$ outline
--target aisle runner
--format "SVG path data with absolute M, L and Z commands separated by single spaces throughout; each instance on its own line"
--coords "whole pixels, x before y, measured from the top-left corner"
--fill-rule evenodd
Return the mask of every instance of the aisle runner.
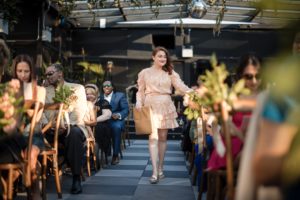
M 179 141 L 168 141 L 168 146 L 165 159 L 164 173 L 166 177 L 160 181 L 157 185 L 151 185 L 148 180 L 152 173 L 151 161 L 149 160 L 148 145 L 147 140 L 135 140 L 123 153 L 124 158 L 120 161 L 119 165 L 113 166 L 110 165 L 100 171 L 93 176 L 87 179 L 83 184 L 83 193 L 79 195 L 71 195 L 64 193 L 64 199 L 79 199 L 90 200 L 94 199 L 109 200 L 151 200 L 155 199 L 160 200 L 195 200 L 195 196 L 193 190 L 189 177 L 183 152 L 180 149 L 180 145 Z M 50 196 L 54 197 L 52 193 Z

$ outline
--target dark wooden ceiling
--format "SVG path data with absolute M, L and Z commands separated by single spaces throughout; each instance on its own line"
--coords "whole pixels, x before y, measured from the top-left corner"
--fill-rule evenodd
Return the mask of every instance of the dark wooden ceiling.
M 158 7 L 159 12 L 157 16 L 152 11 L 149 4 L 149 0 L 145 1 L 141 0 L 141 6 L 135 6 L 130 4 L 128 0 L 120 0 L 119 6 L 115 5 L 112 1 L 107 1 L 104 6 L 104 8 L 97 8 L 89 9 L 86 1 L 77 1 L 75 10 L 73 10 L 70 19 L 73 19 L 76 23 L 77 27 L 82 28 L 90 27 L 99 28 L 99 22 L 100 18 L 104 18 L 106 21 L 106 28 L 114 28 L 147 27 L 165 27 L 174 26 L 174 24 L 165 24 L 161 25 L 153 24 L 131 24 L 132 21 L 155 20 L 167 19 L 190 18 L 188 6 L 187 4 L 180 4 L 180 0 L 163 0 L 162 5 Z M 289 0 L 273 1 L 276 2 L 272 8 L 263 8 L 258 6 L 259 0 L 226 0 L 226 10 L 223 21 L 241 22 L 254 23 L 252 24 L 239 24 L 236 28 L 241 29 L 245 28 L 262 29 L 274 29 L 281 28 L 287 24 L 300 18 L 300 0 Z M 207 13 L 205 15 L 202 19 L 207 20 L 215 20 L 218 14 L 219 6 L 208 7 Z M 194 28 L 212 28 L 214 24 L 205 24 L 200 19 L 198 24 L 184 24 L 184 26 L 188 26 Z M 222 25 L 223 28 L 225 28 L 231 25 Z M 128 24 L 120 24 L 120 22 L 125 22 Z

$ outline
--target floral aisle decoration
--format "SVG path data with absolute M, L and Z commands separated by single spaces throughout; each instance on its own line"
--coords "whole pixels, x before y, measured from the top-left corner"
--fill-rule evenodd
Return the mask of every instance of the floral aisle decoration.
M 224 63 L 218 64 L 217 59 L 215 55 L 213 55 L 210 60 L 212 68 L 212 71 L 206 71 L 205 75 L 199 76 L 203 83 L 203 87 L 196 91 L 189 94 L 189 106 L 184 112 L 189 120 L 195 119 L 197 120 L 201 115 L 201 107 L 205 106 L 216 114 L 217 124 L 222 124 L 222 131 L 225 138 L 226 157 L 226 161 L 227 187 L 228 187 L 227 194 L 228 199 L 233 199 L 234 192 L 233 179 L 233 164 L 231 150 L 231 145 L 229 121 L 228 110 L 231 110 L 233 103 L 238 97 L 240 95 L 245 95 L 250 94 L 249 90 L 245 88 L 245 81 L 241 79 L 234 84 L 231 89 L 225 81 L 229 74 Z M 214 143 L 216 144 L 216 148 L 220 147 L 220 139 L 216 138 L 218 131 L 214 131 Z M 223 153 L 219 152 L 224 155 L 224 150 Z
M 24 111 L 23 106 L 20 105 L 22 105 L 23 97 L 18 97 L 18 95 L 20 88 L 20 83 L 18 80 L 14 79 L 7 83 L 1 84 L 0 85 L 0 137 L 7 135 L 14 132 L 14 131 L 17 127 L 18 118 Z
M 68 108 L 73 101 L 76 101 L 77 97 L 75 96 L 74 95 L 74 90 L 69 87 L 69 86 L 64 85 L 60 85 L 56 88 L 55 92 L 55 96 L 53 98 L 54 103 L 63 103 L 65 104 L 65 108 Z
M 71 110 L 72 109 L 71 106 L 72 102 L 76 101 L 77 100 L 77 96 L 74 95 L 74 89 L 70 88 L 69 86 L 63 85 L 58 85 L 58 86 L 55 91 L 55 95 L 53 98 L 54 103 L 63 103 L 64 105 L 63 117 L 62 118 L 61 123 L 64 127 L 65 123 L 67 126 L 67 136 L 70 132 L 70 120 L 69 115 L 67 110 Z
M 229 73 L 226 69 L 226 64 L 222 63 L 218 66 L 216 55 L 212 55 L 210 62 L 213 69 L 210 71 L 206 70 L 205 75 L 201 75 L 199 78 L 203 81 L 203 88 L 190 93 L 188 95 L 190 103 L 189 102 L 190 106 L 185 109 L 184 113 L 189 120 L 196 119 L 200 116 L 201 110 L 201 106 L 209 107 L 211 111 L 218 112 L 220 111 L 219 105 L 223 102 L 227 103 L 229 109 L 232 107 L 233 101 L 237 99 L 239 95 L 247 95 L 251 93 L 245 86 L 245 81 L 242 79 L 238 81 L 230 88 L 225 82 L 226 78 L 228 77 Z

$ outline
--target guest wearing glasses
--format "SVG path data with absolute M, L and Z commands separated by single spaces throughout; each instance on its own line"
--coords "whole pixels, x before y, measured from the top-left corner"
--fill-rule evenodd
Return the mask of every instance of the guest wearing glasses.
M 124 129 L 125 125 L 125 118 L 128 116 L 129 108 L 125 93 L 119 92 L 114 91 L 114 87 L 111 81 L 104 81 L 102 86 L 103 92 L 104 93 L 100 95 L 100 100 L 104 100 L 108 101 L 111 106 L 111 111 L 112 113 L 110 121 L 110 125 L 112 133 L 113 149 L 113 154 L 111 164 L 115 165 L 119 163 L 119 155 L 121 151 L 120 147 L 121 143 L 121 138 L 122 130 Z
M 240 153 L 242 149 L 243 143 L 243 139 L 247 130 L 249 120 L 252 114 L 250 110 L 254 109 L 255 105 L 255 101 L 250 101 L 255 99 L 259 91 L 260 84 L 261 82 L 259 76 L 261 65 L 261 59 L 256 56 L 252 54 L 247 54 L 241 57 L 239 65 L 236 71 L 237 79 L 245 79 L 245 87 L 251 91 L 250 95 L 244 96 L 240 96 L 239 99 L 242 102 L 241 105 L 234 105 L 234 109 L 241 110 L 242 107 L 245 111 L 238 111 L 234 112 L 232 116 L 232 122 L 234 126 L 232 126 L 238 134 L 238 136 L 231 136 L 232 149 L 232 153 L 234 161 L 235 167 L 237 168 L 239 164 L 240 157 Z M 212 170 L 223 169 L 221 168 L 226 168 L 226 156 L 221 157 L 217 152 L 216 149 L 214 149 L 208 162 L 208 168 Z
M 87 110 L 88 110 L 85 89 L 83 85 L 72 83 L 66 82 L 64 79 L 63 68 L 61 64 L 51 64 L 46 70 L 46 75 L 49 85 L 46 89 L 46 103 L 53 103 L 53 98 L 55 94 L 55 89 L 60 85 L 65 85 L 69 87 L 74 90 L 74 94 L 77 99 L 71 102 L 71 104 L 68 109 L 69 118 L 71 127 L 70 132 L 66 137 L 59 137 L 63 141 L 59 141 L 60 143 L 65 144 L 65 157 L 69 165 L 70 165 L 73 177 L 73 181 L 71 189 L 71 194 L 78 194 L 82 192 L 81 181 L 80 177 L 82 162 L 84 155 L 84 143 L 88 134 L 85 126 L 84 117 Z M 44 112 L 46 121 L 44 121 L 44 124 L 47 124 L 48 120 L 50 120 L 51 112 L 46 111 L 48 112 Z
M 237 70 L 237 77 L 238 79 L 242 79 L 242 77 L 245 81 L 245 87 L 249 89 L 250 89 L 252 95 L 256 95 L 259 90 L 258 91 L 261 82 L 260 79 L 259 73 L 261 66 L 261 59 L 256 56 L 252 54 L 248 54 L 241 57 L 239 66 Z

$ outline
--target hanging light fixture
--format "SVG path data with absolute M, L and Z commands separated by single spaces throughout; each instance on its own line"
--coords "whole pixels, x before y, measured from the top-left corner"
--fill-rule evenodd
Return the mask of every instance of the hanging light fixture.
M 197 18 L 199 19 L 203 17 L 206 13 L 207 11 L 207 7 L 206 3 L 202 0 L 193 0 L 190 5 L 189 10 L 190 14 L 193 18 Z

